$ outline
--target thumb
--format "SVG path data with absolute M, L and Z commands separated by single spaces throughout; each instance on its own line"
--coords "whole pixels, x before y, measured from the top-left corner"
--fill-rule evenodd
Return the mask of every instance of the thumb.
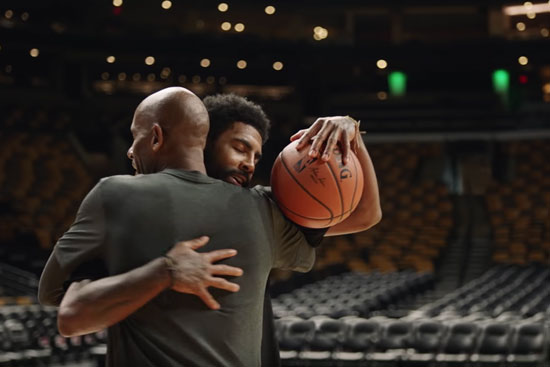
M 202 236 L 198 238 L 197 238 L 187 241 L 185 241 L 188 246 L 192 249 L 195 250 L 206 245 L 209 241 L 209 237 L 207 236 Z

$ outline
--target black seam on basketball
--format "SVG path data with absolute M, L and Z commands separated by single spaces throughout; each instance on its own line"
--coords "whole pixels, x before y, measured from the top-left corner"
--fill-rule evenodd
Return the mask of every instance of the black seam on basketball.
M 308 217 L 295 212 L 284 205 L 280 203 L 278 203 L 278 205 L 294 215 L 298 216 L 298 217 L 310 220 L 317 221 L 328 221 L 328 226 L 332 222 L 333 218 L 318 218 Z
M 354 200 L 356 192 L 357 187 L 358 177 L 355 177 L 354 185 L 354 189 L 351 202 L 350 211 L 353 209 L 354 204 Z M 355 174 L 357 175 L 358 169 L 357 171 L 357 166 L 354 158 L 350 159 L 353 161 L 354 169 Z
M 328 162 L 326 163 L 335 181 L 338 190 L 341 206 L 341 208 L 340 213 L 341 211 L 340 217 L 340 221 L 344 220 L 343 219 L 343 213 L 345 209 L 344 206 L 343 199 L 341 191 L 339 184 L 339 182 L 331 166 Z
M 282 153 L 281 151 L 281 162 L 283 166 L 288 173 L 291 178 L 310 196 L 317 202 L 329 211 L 331 222 L 334 217 L 334 215 L 331 209 L 319 200 L 306 189 L 294 176 L 287 166 L 283 155 L 284 149 Z

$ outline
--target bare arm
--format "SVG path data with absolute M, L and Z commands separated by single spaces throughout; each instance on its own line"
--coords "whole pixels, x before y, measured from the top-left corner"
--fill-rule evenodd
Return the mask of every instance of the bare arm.
M 366 230 L 377 224 L 381 220 L 382 214 L 380 202 L 378 186 L 376 176 L 373 165 L 365 145 L 362 139 L 358 137 L 357 157 L 362 168 L 364 184 L 363 189 L 362 196 L 355 210 L 343 221 L 329 228 L 325 236 L 330 236 L 354 233 Z
M 66 337 L 91 333 L 108 327 L 122 320 L 138 309 L 165 289 L 169 287 L 171 283 L 170 273 L 163 258 L 158 258 L 141 267 L 126 273 L 101 279 L 95 281 L 85 280 L 71 283 L 60 305 L 58 315 L 58 326 L 60 334 Z
M 170 260 L 163 258 L 157 258 L 142 266 L 126 273 L 100 279 L 95 281 L 85 280 L 71 284 L 61 302 L 58 315 L 58 327 L 61 334 L 65 336 L 81 335 L 97 331 L 110 326 L 126 318 L 160 293 L 169 288 L 178 292 L 194 294 L 200 297 L 210 309 L 216 309 L 220 307 L 207 290 L 208 285 L 233 292 L 239 291 L 239 286 L 224 279 L 212 275 L 242 276 L 242 269 L 225 265 L 212 263 L 235 255 L 237 251 L 228 249 L 202 253 L 194 252 L 198 248 L 204 246 L 208 241 L 207 237 L 177 243 L 168 253 Z
M 356 121 L 346 116 L 318 118 L 309 129 L 299 131 L 291 137 L 291 141 L 300 139 L 297 148 L 302 149 L 311 144 L 309 148 L 309 155 L 313 157 L 321 155 L 321 159 L 328 161 L 335 146 L 339 144 L 342 154 L 343 164 L 347 163 L 350 150 L 353 150 L 356 154 L 362 169 L 364 177 L 364 186 L 361 199 L 353 213 L 344 221 L 329 228 L 325 236 L 341 235 L 359 232 L 369 229 L 380 221 L 382 216 L 377 180 L 373 165 L 365 145 L 359 134 Z

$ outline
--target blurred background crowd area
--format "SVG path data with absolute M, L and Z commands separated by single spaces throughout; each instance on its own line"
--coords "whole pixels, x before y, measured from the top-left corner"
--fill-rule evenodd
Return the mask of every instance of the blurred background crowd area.
M 0 7 L 0 305 L 0 365 L 101 365 L 105 333 L 70 339 L 60 338 L 55 327 L 55 310 L 36 305 L 36 281 L 55 242 L 71 224 L 81 200 L 101 176 L 133 173 L 126 152 L 131 142 L 129 128 L 135 107 L 146 95 L 167 86 L 185 86 L 201 97 L 218 93 L 236 93 L 262 105 L 272 121 L 272 130 L 254 183 L 268 184 L 272 162 L 294 132 L 309 125 L 319 116 L 350 115 L 361 122 L 364 138 L 375 167 L 380 190 L 383 220 L 367 232 L 323 239 L 314 270 L 306 274 L 275 272 L 272 277 L 275 315 L 285 365 L 351 365 L 504 364 L 543 365 L 548 360 L 550 304 L 550 2 L 499 1 L 242 1 L 69 1 L 5 0 Z

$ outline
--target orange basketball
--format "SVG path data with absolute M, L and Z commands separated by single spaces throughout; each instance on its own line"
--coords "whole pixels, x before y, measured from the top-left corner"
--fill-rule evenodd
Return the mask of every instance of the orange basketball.
M 302 226 L 312 228 L 323 228 L 332 226 L 344 220 L 353 212 L 360 200 L 363 189 L 363 173 L 357 157 L 352 152 L 347 165 L 343 165 L 340 149 L 335 149 L 329 161 L 325 162 L 318 158 L 312 158 L 308 156 L 309 147 L 305 147 L 300 152 L 296 148 L 298 141 L 294 141 L 284 148 L 277 158 L 273 166 L 271 174 L 271 184 L 274 197 L 283 213 L 292 221 Z

